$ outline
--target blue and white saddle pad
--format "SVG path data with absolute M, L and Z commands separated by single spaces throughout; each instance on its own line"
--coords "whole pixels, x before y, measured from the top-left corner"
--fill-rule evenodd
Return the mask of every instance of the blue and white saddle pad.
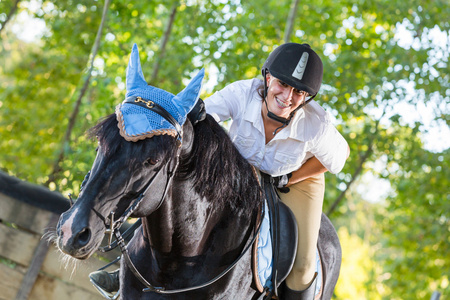
M 263 287 L 267 287 L 272 288 L 271 274 L 272 272 L 272 244 L 270 230 L 270 222 L 267 201 L 265 201 L 264 215 L 259 233 L 257 252 L 258 259 L 257 262 L 257 269 L 258 277 Z M 317 281 L 315 295 L 317 295 L 320 293 L 322 282 L 322 269 L 320 263 L 320 259 L 318 250 L 316 248 L 316 263 Z

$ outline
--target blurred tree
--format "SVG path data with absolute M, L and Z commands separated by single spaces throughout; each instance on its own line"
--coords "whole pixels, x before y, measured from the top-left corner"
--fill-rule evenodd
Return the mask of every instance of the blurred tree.
M 1 11 L 7 11 L 8 8 L 9 10 L 9 12 L 7 14 L 3 13 L 3 15 L 1 19 L 0 20 L 0 34 L 1 32 L 14 15 L 17 10 L 18 6 L 18 4 L 20 0 L 16 0 L 12 3 L 5 2 L 6 5 L 1 5 L 2 8 Z M 7 6 L 11 5 L 13 6 L 9 7 Z
M 102 38 L 103 29 L 105 25 L 109 4 L 109 0 L 106 0 L 104 5 L 103 10 L 101 21 L 89 59 L 88 69 L 87 71 L 81 87 L 79 89 L 78 95 L 75 104 L 74 108 L 70 116 L 67 128 L 63 139 L 61 148 L 57 157 L 57 158 L 53 164 L 52 170 L 48 177 L 49 177 L 45 183 L 46 186 L 55 181 L 59 178 L 63 170 L 60 165 L 65 158 L 65 149 L 66 145 L 70 145 L 71 141 L 71 134 L 75 125 L 80 110 L 80 106 L 88 88 L 94 67 L 94 61 L 96 57 L 98 50 L 100 46 L 100 41 Z

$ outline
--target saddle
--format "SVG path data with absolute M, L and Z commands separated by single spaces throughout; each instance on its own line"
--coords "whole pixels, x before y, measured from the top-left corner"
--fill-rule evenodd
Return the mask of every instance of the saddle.
M 282 282 L 286 279 L 292 269 L 296 255 L 298 240 L 298 229 L 295 217 L 291 210 L 283 203 L 279 201 L 279 197 L 273 184 L 273 178 L 269 175 L 265 174 L 261 172 L 261 186 L 265 195 L 265 207 L 261 227 L 256 240 L 253 246 L 252 265 L 254 280 L 257 288 L 262 294 L 259 299 L 271 299 L 274 295 L 276 300 L 278 296 L 278 288 Z M 317 269 L 321 278 L 321 263 L 319 254 L 317 251 Z M 320 284 L 319 291 L 320 292 L 322 284 Z M 323 279 L 319 278 L 320 282 Z
M 279 207 L 280 220 L 279 229 L 279 234 L 280 242 L 278 246 L 278 259 L 276 264 L 273 263 L 273 255 L 272 251 L 275 246 L 270 237 L 273 236 L 269 231 L 272 229 L 270 225 L 266 223 L 262 227 L 253 246 L 252 267 L 255 281 L 257 289 L 262 293 L 267 286 L 273 286 L 273 282 L 267 282 L 266 278 L 272 278 L 273 269 L 276 269 L 276 274 L 277 278 L 275 282 L 277 286 L 284 281 L 292 269 L 296 254 L 298 237 L 297 232 L 297 224 L 294 216 L 292 212 L 285 204 L 280 202 Z M 266 209 L 268 208 L 266 203 Z

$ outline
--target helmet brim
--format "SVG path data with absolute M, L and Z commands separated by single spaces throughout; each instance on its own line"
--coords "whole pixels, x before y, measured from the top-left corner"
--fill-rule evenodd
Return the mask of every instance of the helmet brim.
M 290 86 L 295 88 L 296 89 L 304 91 L 308 93 L 309 95 L 313 96 L 318 93 L 316 92 L 304 84 L 299 81 L 294 79 L 291 77 L 285 75 L 274 70 L 270 71 L 269 69 L 269 74 L 274 77 L 282 81 Z

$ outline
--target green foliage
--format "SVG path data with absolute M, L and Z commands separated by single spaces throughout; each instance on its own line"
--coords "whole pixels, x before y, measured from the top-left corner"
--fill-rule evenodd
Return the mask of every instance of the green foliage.
M 15 268 L 17 265 L 18 264 L 13 261 L 8 259 L 2 258 L 0 258 L 0 264 L 6 265 L 8 267 L 12 269 L 16 269 Z
M 379 268 L 377 268 L 376 261 L 372 259 L 373 251 L 368 243 L 355 234 L 350 234 L 345 227 L 341 227 L 338 232 L 338 234 L 342 247 L 343 257 L 341 271 L 342 276 L 339 279 L 336 289 L 336 299 L 373 299 L 371 300 L 381 299 L 380 293 L 383 292 L 376 289 L 376 279 L 373 278 L 375 273 L 379 272 Z
M 327 173 L 325 212 L 344 191 L 345 196 L 332 215 L 334 224 L 349 228 L 348 232 L 339 230 L 342 239 L 353 248 L 361 248 L 364 255 L 372 257 L 368 265 L 360 265 L 357 274 L 368 272 L 354 281 L 360 289 L 368 283 L 361 297 L 372 299 L 378 294 L 384 299 L 428 299 L 434 289 L 449 292 L 450 257 L 444 254 L 449 253 L 449 149 L 436 154 L 425 150 L 422 138 L 425 122 L 419 118 L 411 122 L 406 119 L 400 108 L 405 103 L 415 106 L 436 104 L 435 119 L 449 126 L 450 69 L 448 64 L 449 48 L 434 38 L 440 33 L 448 42 L 450 29 L 448 1 L 323 0 L 300 2 L 291 41 L 308 43 L 322 56 L 325 71 L 322 89 L 316 100 L 336 117 L 338 128 L 349 142 L 351 155 L 343 171 L 336 176 Z M 130 1 L 118 0 L 111 3 L 88 91 L 84 97 L 68 145 L 63 143 L 69 120 L 87 74 L 89 58 L 101 20 L 103 1 L 63 0 L 31 1 L 21 0 L 16 15 L 24 13 L 47 24 L 43 37 L 32 42 L 19 40 L 13 27 L 18 21 L 12 17 L 0 34 L 0 168 L 22 179 L 41 184 L 47 181 L 59 153 L 63 148 L 62 174 L 49 186 L 63 193 L 76 193 L 95 156 L 96 141 L 88 138 L 85 132 L 101 118 L 113 112 L 115 107 L 124 98 L 125 72 L 131 47 L 135 42 L 139 45 L 144 74 L 149 82 L 174 93 L 183 89 L 187 79 L 202 66 L 207 70 L 203 98 L 233 81 L 259 76 L 261 67 L 269 52 L 282 42 L 291 1 L 259 0 L 240 1 L 236 0 Z M 389 181 L 392 190 L 386 202 L 365 206 L 355 186 L 362 183 L 361 178 L 368 174 Z M 176 12 L 167 47 L 161 52 L 161 43 L 174 6 Z M 0 1 L 0 22 L 4 22 L 13 5 L 13 1 Z M 350 280 L 336 294 L 341 298 L 350 297 Z M 367 239 L 366 226 L 369 222 L 371 233 Z M 382 161 L 383 168 L 373 168 Z M 152 75 L 158 63 L 159 72 Z
M 396 162 L 403 167 L 394 171 L 389 175 L 391 183 L 397 187 L 396 195 L 389 200 L 386 210 L 390 212 L 379 216 L 379 223 L 383 230 L 386 249 L 390 249 L 389 253 L 383 253 L 386 261 L 386 271 L 393 275 L 388 284 L 400 294 L 405 293 L 411 294 L 411 299 L 429 297 L 432 288 L 443 291 L 446 295 L 450 292 L 447 254 L 450 250 L 450 221 L 449 217 L 450 205 L 450 195 L 448 191 L 448 186 L 450 154 L 449 150 L 439 153 L 431 153 L 424 151 L 418 147 L 410 150 L 408 157 L 402 157 Z M 411 292 L 409 281 L 414 282 L 418 288 Z M 440 274 L 440 276 L 433 277 L 428 274 Z

